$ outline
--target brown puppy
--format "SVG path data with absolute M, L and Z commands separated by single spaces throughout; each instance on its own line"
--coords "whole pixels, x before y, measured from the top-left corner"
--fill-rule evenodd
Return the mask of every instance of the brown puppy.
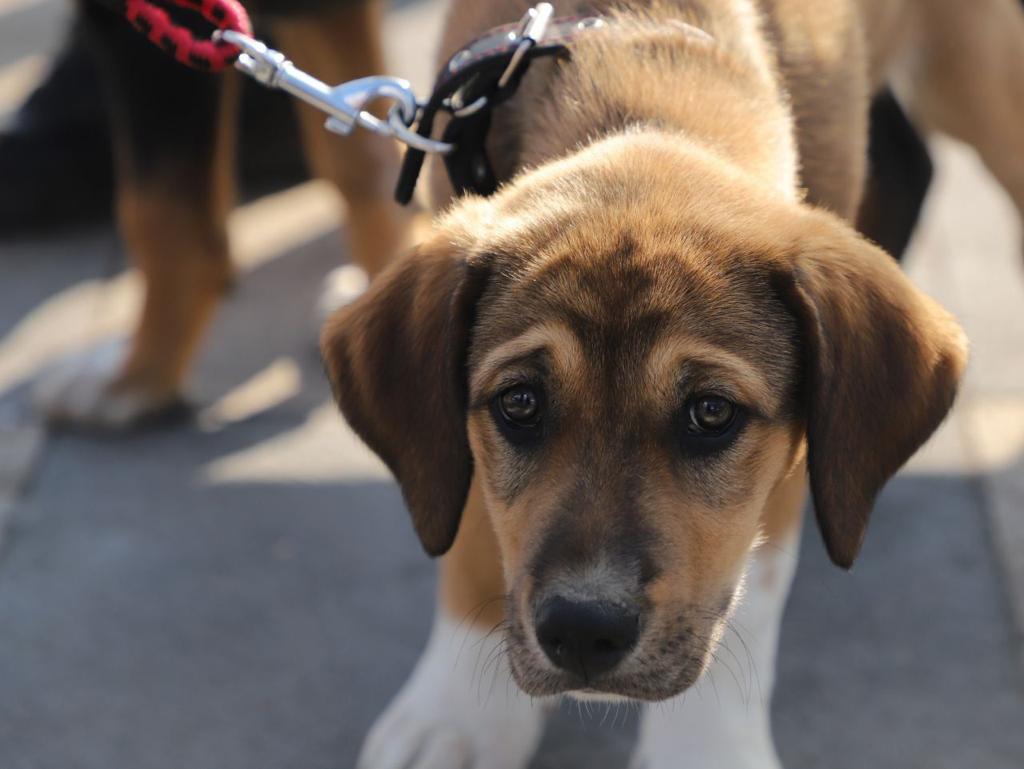
M 536 66 L 516 99 L 497 116 L 492 151 L 506 185 L 494 197 L 454 203 L 428 242 L 380 277 L 366 295 L 327 324 L 321 343 L 339 405 L 352 425 L 395 472 L 427 552 L 446 553 L 438 624 L 419 668 L 365 745 L 361 767 L 522 766 L 537 742 L 539 713 L 514 690 L 474 698 L 474 675 L 459 661 L 456 622 L 476 616 L 481 627 L 502 623 L 503 642 L 479 632 L 476 641 L 531 697 L 561 694 L 659 700 L 677 696 L 713 664 L 732 611 L 743 620 L 762 683 L 760 707 L 730 697 L 648 715 L 638 752 L 646 766 L 671 766 L 686 752 L 698 766 L 777 766 L 767 718 L 777 625 L 792 571 L 806 468 L 825 545 L 836 564 L 849 568 L 861 545 L 873 500 L 883 484 L 935 429 L 951 406 L 966 359 L 966 341 L 953 319 L 906 280 L 889 257 L 848 228 L 863 186 L 867 102 L 900 33 L 900 18 L 878 2 L 660 0 L 596 5 L 609 23 L 573 42 L 571 61 Z M 521 12 L 528 3 L 478 3 L 456 2 L 446 41 L 452 43 Z

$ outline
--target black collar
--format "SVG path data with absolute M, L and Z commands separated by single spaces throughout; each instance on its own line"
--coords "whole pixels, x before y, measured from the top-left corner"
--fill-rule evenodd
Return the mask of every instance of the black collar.
M 442 111 L 452 115 L 443 135 L 443 141 L 454 146 L 443 158 L 455 193 L 461 195 L 468 191 L 488 196 L 496 190 L 497 183 L 485 146 L 494 108 L 514 95 L 531 62 L 536 58 L 552 56 L 568 58 L 567 43 L 581 32 L 602 27 L 607 23 L 600 17 L 562 17 L 551 20 L 551 5 L 543 2 L 530 11 L 521 22 L 494 28 L 474 40 L 450 57 L 437 76 L 431 97 L 421 110 L 415 133 L 430 139 L 437 114 Z M 425 152 L 409 147 L 406 152 L 395 194 L 396 200 L 403 205 L 410 201 L 425 158 Z

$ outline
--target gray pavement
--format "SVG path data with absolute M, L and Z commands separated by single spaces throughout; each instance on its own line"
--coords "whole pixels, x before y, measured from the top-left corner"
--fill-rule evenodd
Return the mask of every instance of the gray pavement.
M 434 567 L 420 552 L 393 482 L 333 412 L 312 343 L 310 312 L 322 276 L 340 258 L 331 199 L 314 185 L 238 212 L 232 228 L 245 277 L 220 314 L 194 376 L 193 395 L 202 408 L 196 421 L 116 440 L 62 434 L 45 439 L 26 406 L 26 382 L 62 350 L 126 329 L 136 289 L 118 273 L 122 257 L 112 233 L 0 246 L 0 522 L 8 515 L 0 559 L 0 769 L 348 769 L 361 737 L 413 665 L 430 625 Z M 1017 219 L 968 151 L 945 140 L 936 144 L 940 173 L 909 267 L 913 277 L 961 315 L 975 346 L 966 392 L 946 428 L 882 494 L 862 560 L 851 575 L 829 566 L 813 529 L 805 531 L 802 560 L 786 616 L 774 716 L 778 744 L 787 769 L 1020 769 L 1024 764 L 1024 538 L 1024 284 Z M 634 715 L 581 717 L 573 707 L 555 715 L 536 767 L 625 767 L 635 726 Z M 391 20 L 397 40 L 432 23 L 421 6 L 411 6 Z M 417 39 L 409 36 L 402 73 L 416 67 Z M 0 3 L 0 51 L 6 32 Z

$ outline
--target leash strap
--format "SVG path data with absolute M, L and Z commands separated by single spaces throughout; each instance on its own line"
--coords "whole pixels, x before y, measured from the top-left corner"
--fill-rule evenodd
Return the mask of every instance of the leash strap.
M 179 62 L 195 69 L 210 72 L 218 72 L 230 66 L 237 58 L 240 52 L 239 48 L 226 42 L 218 40 L 198 39 L 189 27 L 176 22 L 166 8 L 148 0 L 97 0 L 102 5 L 124 17 L 138 32 Z M 196 14 L 217 29 L 223 31 L 231 30 L 248 35 L 252 32 L 250 20 L 244 8 L 238 0 L 164 0 L 163 5 L 172 5 Z
M 568 43 L 580 32 L 605 26 L 604 20 L 598 17 L 562 17 L 549 21 L 541 19 L 546 29 L 541 35 L 531 36 L 531 23 L 537 17 L 528 15 L 522 22 L 494 28 L 455 53 L 445 64 L 438 75 L 430 98 L 420 111 L 416 132 L 426 140 L 432 136 L 437 115 L 442 111 L 452 116 L 443 134 L 443 142 L 453 145 L 453 150 L 442 156 L 456 195 L 472 192 L 487 196 L 495 191 L 497 183 L 485 146 L 494 108 L 513 97 L 533 60 L 543 57 L 569 57 Z M 425 159 L 425 152 L 410 146 L 406 151 L 394 197 L 402 205 L 410 202 Z M 540 4 L 534 11 L 546 5 L 550 16 L 550 4 Z

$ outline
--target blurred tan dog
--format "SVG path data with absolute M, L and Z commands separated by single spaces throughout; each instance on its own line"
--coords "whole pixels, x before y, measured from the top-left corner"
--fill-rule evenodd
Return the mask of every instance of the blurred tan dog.
M 864 175 L 867 99 L 896 61 L 910 59 L 918 113 L 929 123 L 971 139 L 1020 205 L 1024 200 L 1024 123 L 1022 112 L 1024 17 L 1014 0 L 830 0 L 658 0 L 561 5 L 558 13 L 601 12 L 609 24 L 574 41 L 571 61 L 537 64 L 510 105 L 497 114 L 491 150 L 505 184 L 492 198 L 455 201 L 419 250 L 384 272 L 361 299 L 335 316 L 323 332 L 322 349 L 337 399 L 349 422 L 395 473 L 426 551 L 445 554 L 435 632 L 414 675 L 366 740 L 361 768 L 524 767 L 536 745 L 543 711 L 530 699 L 555 695 L 678 701 L 646 714 L 637 751 L 637 767 L 777 767 L 767 714 L 779 621 L 792 577 L 807 474 L 825 546 L 838 566 L 854 563 L 878 490 L 938 426 L 953 402 L 966 357 L 966 341 L 955 320 L 908 282 L 887 254 L 857 236 L 846 222 L 856 211 Z M 719 685 L 717 697 L 680 697 L 719 659 L 747 659 L 729 620 L 736 617 L 761 685 L 752 693 Z M 443 50 L 522 13 L 528 3 L 455 1 Z M 518 690 L 488 676 L 510 672 Z M 438 173 L 437 200 L 448 194 Z

